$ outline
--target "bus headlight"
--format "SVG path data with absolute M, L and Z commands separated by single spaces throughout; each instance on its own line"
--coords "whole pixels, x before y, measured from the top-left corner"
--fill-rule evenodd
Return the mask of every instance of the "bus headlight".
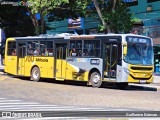
M 129 76 L 130 72 L 127 68 L 124 68 L 124 70 Z

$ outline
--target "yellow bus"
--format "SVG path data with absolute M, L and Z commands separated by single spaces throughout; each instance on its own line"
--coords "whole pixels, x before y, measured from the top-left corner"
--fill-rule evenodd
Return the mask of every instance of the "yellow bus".
M 114 82 L 119 84 L 123 87 L 130 83 L 151 83 L 153 80 L 153 74 L 154 70 L 153 61 L 153 46 L 152 39 L 144 36 L 131 34 L 106 34 L 104 35 L 69 35 L 65 36 L 39 37 L 22 37 L 8 38 L 6 42 L 5 55 L 5 72 L 18 76 L 23 76 L 30 77 L 34 81 L 38 81 L 42 78 L 52 78 L 56 80 L 63 80 L 86 81 L 87 85 L 91 85 L 94 87 L 100 87 L 103 82 Z

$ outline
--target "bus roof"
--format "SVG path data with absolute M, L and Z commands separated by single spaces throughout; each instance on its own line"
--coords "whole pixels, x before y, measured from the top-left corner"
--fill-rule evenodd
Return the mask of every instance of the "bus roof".
M 59 38 L 66 39 L 82 39 L 80 38 L 86 39 L 97 38 L 101 37 L 114 36 L 119 36 L 123 37 L 130 36 L 145 37 L 149 38 L 149 37 L 141 35 L 131 34 L 132 33 L 128 34 L 116 34 L 112 33 L 106 34 L 98 34 L 84 35 L 71 34 L 67 33 L 63 33 L 61 34 L 51 35 L 45 34 L 47 35 L 34 36 L 20 37 L 12 37 L 17 40 L 21 40 L 24 39 L 22 40 L 29 39 L 44 39 L 53 38 L 57 38 L 61 39 Z

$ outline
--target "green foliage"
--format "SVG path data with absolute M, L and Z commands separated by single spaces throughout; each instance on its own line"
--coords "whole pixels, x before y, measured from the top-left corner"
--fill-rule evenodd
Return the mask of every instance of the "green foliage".
M 70 17 L 75 18 L 81 17 L 85 17 L 86 15 L 87 8 L 88 2 L 88 0 L 68 0 L 68 4 L 67 2 L 65 3 L 63 3 L 58 7 L 50 10 L 49 12 L 54 14 L 54 16 L 50 16 L 48 17 L 49 21 L 50 22 L 56 20 L 63 20 Z
M 98 25 L 98 30 L 101 32 L 105 31 L 106 27 L 102 25 Z
M 110 10 L 112 9 L 110 4 L 111 4 L 111 2 L 106 4 L 108 4 L 108 6 L 106 7 L 107 8 L 102 11 L 104 19 L 109 26 L 109 27 L 111 31 L 112 32 L 117 33 L 121 32 L 126 33 L 130 31 L 132 27 L 133 24 L 131 20 L 132 14 L 130 14 L 128 9 L 127 8 L 126 4 L 120 1 L 118 1 L 116 5 L 114 10 Z
M 44 16 L 48 15 L 50 11 L 54 9 L 59 7 L 60 5 L 64 3 L 68 3 L 68 0 L 29 0 L 26 2 L 31 3 L 27 6 L 25 7 L 29 8 L 28 10 L 31 15 L 30 16 L 34 25 L 35 29 L 35 33 L 38 34 L 43 34 L 47 31 L 45 31 L 45 27 Z M 38 13 L 39 13 L 41 18 L 39 22 L 35 17 L 35 14 Z
M 126 33 L 130 31 L 132 27 L 133 23 L 131 20 L 132 14 L 130 14 L 126 4 L 121 1 L 117 0 L 117 5 L 116 3 L 114 11 L 113 9 L 113 0 L 108 0 L 108 2 L 107 2 L 104 0 L 97 0 L 99 7 L 102 13 L 103 18 L 106 23 L 106 26 L 102 24 L 98 26 L 98 30 L 102 32 L 105 31 L 106 31 L 107 27 L 108 26 L 111 31 L 112 32 L 117 33 L 122 32 L 126 32 Z M 64 3 L 60 5 L 60 7 L 52 9 L 50 9 L 50 12 L 55 14 L 53 15 L 55 16 L 49 16 L 48 21 L 49 19 L 49 22 L 56 20 L 64 20 L 64 19 L 69 17 L 76 18 L 80 16 L 81 17 L 92 17 L 97 18 L 100 20 L 102 20 L 98 17 L 98 13 L 95 8 L 95 7 L 92 6 L 92 7 L 88 9 L 88 6 L 94 5 L 92 0 L 68 0 L 68 3 Z
M 38 13 L 42 13 L 43 16 L 48 14 L 48 11 L 58 7 L 63 3 L 68 3 L 68 0 L 28 0 L 29 3 L 31 3 L 31 5 L 27 7 L 31 8 L 32 14 Z
M 138 23 L 142 22 L 142 20 L 134 17 L 134 19 L 133 17 L 131 21 L 133 22 L 131 23 Z
M 126 4 L 120 0 L 117 0 L 116 5 L 115 3 L 115 8 L 113 8 L 114 4 L 114 1 L 112 0 L 104 1 L 106 0 L 97 0 L 98 4 L 104 20 L 106 22 L 106 26 L 102 25 L 100 26 L 102 27 L 98 27 L 100 32 L 101 31 L 105 30 L 104 31 L 107 29 L 107 25 L 109 30 L 110 29 L 111 32 L 116 33 L 125 33 L 129 32 L 132 28 L 133 24 L 132 19 L 132 14 L 129 13 L 129 9 L 128 9 Z
M 4 29 L 6 36 L 7 37 L 25 36 L 30 36 L 35 34 L 33 34 L 34 32 L 33 25 L 31 20 L 29 16 L 25 13 L 28 11 L 24 8 L 26 7 L 20 6 L 4 5 L 0 5 L 0 28 Z

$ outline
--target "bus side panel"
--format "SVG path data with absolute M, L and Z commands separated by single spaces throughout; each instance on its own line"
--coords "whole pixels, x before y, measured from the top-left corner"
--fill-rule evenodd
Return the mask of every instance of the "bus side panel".
M 96 58 L 92 59 L 88 58 L 77 58 L 71 59 L 73 58 L 66 58 L 68 59 L 67 66 L 66 75 L 66 79 L 73 80 L 88 81 L 89 75 L 90 70 L 95 69 L 99 71 L 102 76 L 102 59 Z M 97 60 L 100 62 L 97 64 L 91 64 L 91 60 Z
M 16 50 L 16 43 L 14 38 L 8 38 L 6 41 L 5 51 L 5 55 L 4 64 L 5 64 L 4 71 L 11 74 L 16 75 L 17 75 L 17 68 L 18 70 L 17 65 L 17 56 L 14 55 L 13 57 L 12 53 L 15 48 Z M 9 41 L 11 43 L 10 46 L 11 44 L 10 48 L 11 46 L 10 50 L 8 49 L 9 45 Z
M 117 82 L 126 82 L 128 81 L 123 81 L 122 76 L 123 71 L 122 66 L 118 65 L 117 66 Z
M 30 56 L 25 56 L 25 64 L 24 62 L 25 66 L 24 64 L 25 68 L 24 67 L 25 71 L 24 75 L 26 76 L 30 76 L 30 72 L 32 67 L 32 57 Z
M 69 63 L 67 63 L 66 66 L 67 67 L 66 70 L 66 79 L 69 80 L 74 80 L 75 78 L 74 73 L 77 73 L 76 68 Z
M 16 75 L 17 75 L 17 56 L 5 56 L 5 66 L 4 71 L 11 74 Z
M 84 81 L 88 81 L 88 79 L 85 79 L 88 77 L 84 75 L 86 75 L 86 71 L 85 73 L 80 73 L 79 75 L 79 68 L 76 66 L 69 63 L 67 63 L 66 77 L 67 80 L 75 80 Z
M 38 66 L 38 67 L 40 70 L 40 74 L 42 78 L 53 78 L 54 76 L 54 64 L 53 66 L 54 61 L 53 57 L 39 57 L 31 56 L 27 56 L 25 59 L 25 76 L 31 76 L 31 71 L 34 66 Z M 31 61 L 31 58 L 30 57 L 33 57 Z M 29 59 L 30 58 L 30 61 Z
M 62 66 L 63 60 L 61 59 L 57 59 L 56 62 L 56 78 L 62 78 L 62 74 L 63 70 L 62 72 Z
M 66 60 L 62 60 L 62 78 L 66 78 L 66 72 L 67 64 Z
M 43 64 L 43 68 L 47 69 L 47 74 L 48 78 L 54 78 L 55 77 L 54 74 L 54 60 L 56 60 L 52 57 L 49 57 L 45 59 L 48 59 L 48 62 L 45 64 L 41 63 Z M 46 76 L 44 73 L 44 78 Z

